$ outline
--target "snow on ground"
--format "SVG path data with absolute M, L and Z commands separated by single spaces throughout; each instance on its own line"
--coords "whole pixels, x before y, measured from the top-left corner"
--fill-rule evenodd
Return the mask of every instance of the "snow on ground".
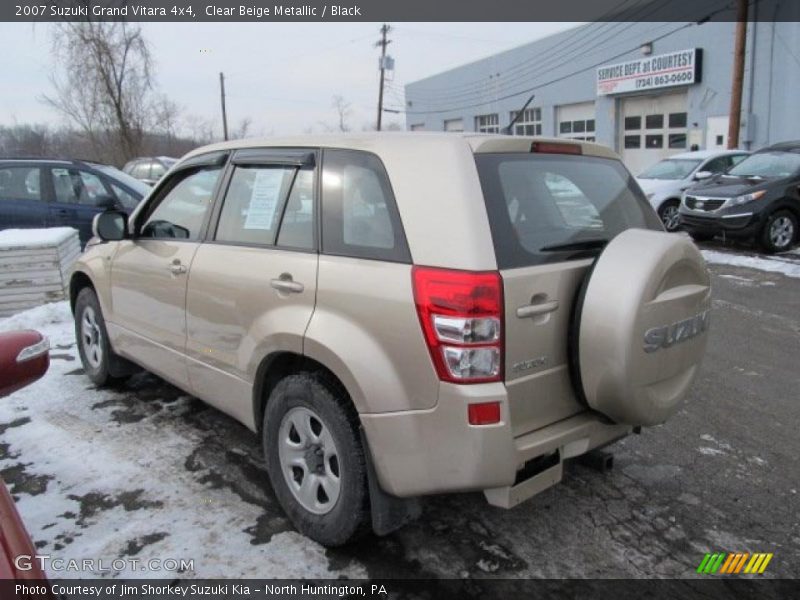
M 785 257 L 778 255 L 768 257 L 764 256 L 755 256 L 716 251 L 717 250 L 703 250 L 701 252 L 708 263 L 742 267 L 770 272 L 780 273 L 786 276 L 796 278 L 800 278 L 800 262 L 790 259 L 788 255 Z M 791 256 L 797 256 L 795 253 Z
M 117 558 L 194 560 L 194 568 L 181 576 L 214 577 L 304 577 L 366 576 L 362 566 L 352 562 L 332 571 L 324 548 L 291 530 L 271 498 L 263 503 L 245 501 L 228 486 L 214 480 L 197 458 L 197 449 L 215 434 L 206 435 L 201 427 L 183 426 L 183 413 L 197 412 L 199 402 L 164 384 L 164 398 L 137 398 L 137 407 L 146 402 L 147 414 L 124 418 L 125 390 L 97 390 L 83 374 L 74 341 L 72 318 L 66 301 L 42 306 L 0 321 L 0 331 L 35 327 L 51 340 L 51 367 L 45 378 L 0 401 L 0 469 L 39 552 L 67 560 L 102 559 L 106 565 Z M 103 576 L 164 577 L 164 571 L 140 572 L 127 565 L 119 573 L 95 573 Z M 266 519 L 279 522 L 268 537 L 255 535 Z M 49 571 L 49 576 L 76 577 L 81 573 Z M 236 448 L 212 447 L 209 452 L 245 452 Z M 135 391 L 136 378 L 150 375 L 136 375 L 127 386 Z

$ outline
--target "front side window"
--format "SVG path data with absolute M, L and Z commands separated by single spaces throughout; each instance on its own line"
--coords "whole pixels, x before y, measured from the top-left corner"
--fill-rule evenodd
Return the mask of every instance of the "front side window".
M 382 163 L 375 155 L 364 152 L 341 150 L 325 150 L 323 166 L 323 251 L 332 254 L 397 262 L 410 262 L 410 256 L 387 175 Z
M 193 241 L 200 239 L 204 221 L 212 203 L 215 187 L 222 171 L 222 167 L 213 167 L 180 173 L 176 173 L 165 188 L 165 194 L 150 212 L 141 228 L 139 236 L 143 238 L 174 239 Z
M 41 184 L 40 186 L 41 173 L 39 167 L 15 167 L 8 167 L 0 168 L 0 199 L 5 200 L 41 200 Z

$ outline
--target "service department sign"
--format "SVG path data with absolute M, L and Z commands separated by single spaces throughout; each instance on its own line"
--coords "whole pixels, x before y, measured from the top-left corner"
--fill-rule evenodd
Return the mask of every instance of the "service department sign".
M 597 95 L 604 95 L 664 88 L 698 83 L 701 79 L 702 49 L 694 48 L 601 67 L 597 68 Z

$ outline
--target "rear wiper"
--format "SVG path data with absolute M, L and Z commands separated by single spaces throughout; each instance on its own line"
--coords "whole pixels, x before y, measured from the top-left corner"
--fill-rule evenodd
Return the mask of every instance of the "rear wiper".
M 565 251 L 577 250 L 602 249 L 609 241 L 605 239 L 595 239 L 593 240 L 589 240 L 569 242 L 545 246 L 539 249 L 540 252 Z

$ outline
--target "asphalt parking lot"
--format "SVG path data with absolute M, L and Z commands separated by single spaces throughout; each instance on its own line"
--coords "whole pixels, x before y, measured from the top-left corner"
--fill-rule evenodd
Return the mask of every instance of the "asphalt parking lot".
M 52 369 L 41 382 L 0 401 L 0 469 L 40 552 L 64 558 L 117 557 L 189 558 L 195 562 L 182 576 L 221 577 L 529 577 L 666 578 L 692 577 L 705 552 L 774 552 L 764 577 L 799 577 L 800 566 L 800 392 L 800 310 L 800 278 L 728 265 L 711 265 L 715 293 L 708 353 L 692 393 L 676 416 L 664 426 L 648 429 L 613 446 L 615 469 L 603 474 L 577 464 L 569 465 L 564 482 L 511 511 L 490 508 L 480 494 L 428 498 L 421 520 L 386 538 L 369 538 L 348 548 L 327 550 L 294 533 L 278 507 L 266 478 L 256 437 L 229 418 L 150 375 L 138 375 L 117 390 L 95 390 L 81 371 L 66 307 L 57 304 L 0 325 L 0 329 L 37 324 L 53 341 Z M 88 576 L 84 573 L 53 573 L 59 576 Z

